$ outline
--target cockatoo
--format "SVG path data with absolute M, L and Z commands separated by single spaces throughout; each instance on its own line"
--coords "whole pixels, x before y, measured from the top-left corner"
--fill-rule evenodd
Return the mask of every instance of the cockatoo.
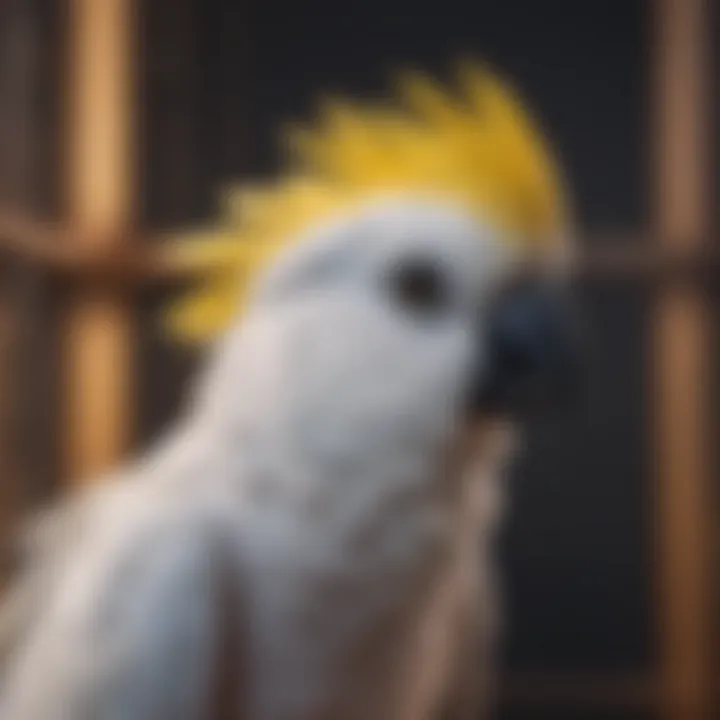
M 529 401 L 553 403 L 566 393 L 573 368 L 573 343 L 561 290 L 569 222 L 560 175 L 535 125 L 512 90 L 483 67 L 466 66 L 452 92 L 423 75 L 405 75 L 394 98 L 371 107 L 340 101 L 326 102 L 313 125 L 290 130 L 286 173 L 272 184 L 231 193 L 225 223 L 179 250 L 205 282 L 169 312 L 169 327 L 185 339 L 210 342 L 208 360 L 181 419 L 157 446 L 37 520 L 25 540 L 26 566 L 6 597 L 1 622 L 0 716 L 5 720 L 417 720 L 470 718 L 490 695 L 492 656 L 498 624 L 493 538 L 498 515 L 505 429 L 516 427 L 515 411 Z

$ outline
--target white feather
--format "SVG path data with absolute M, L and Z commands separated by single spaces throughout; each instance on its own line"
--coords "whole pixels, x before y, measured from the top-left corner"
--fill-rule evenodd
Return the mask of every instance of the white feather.
M 243 720 L 425 720 L 438 703 L 445 680 L 425 683 L 422 695 L 412 694 L 426 671 L 415 660 L 436 594 L 472 570 L 478 525 L 490 527 L 494 522 L 477 512 L 458 543 L 457 524 L 469 484 L 445 467 L 455 439 L 475 341 L 470 324 L 486 284 L 498 279 L 503 245 L 493 233 L 456 209 L 408 202 L 381 205 L 321 231 L 294 255 L 282 259 L 259 286 L 248 316 L 229 334 L 212 359 L 187 416 L 159 447 L 100 487 L 52 514 L 26 573 L 15 588 L 26 610 L 12 616 L 12 648 L 0 686 L 0 715 L 6 720 L 201 720 L 212 702 L 219 615 L 215 566 L 219 546 L 232 557 L 238 594 L 243 675 L 236 680 Z M 458 304 L 443 321 L 423 325 L 393 308 L 382 286 L 385 268 L 416 251 L 436 254 L 453 274 Z M 435 613 L 436 633 L 449 636 L 459 597 Z

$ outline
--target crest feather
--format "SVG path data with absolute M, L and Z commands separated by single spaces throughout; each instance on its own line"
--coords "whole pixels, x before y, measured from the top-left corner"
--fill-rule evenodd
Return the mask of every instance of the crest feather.
M 416 73 L 405 73 L 398 79 L 398 101 L 370 106 L 329 98 L 321 104 L 315 124 L 291 127 L 285 136 L 286 174 L 270 186 L 231 188 L 225 196 L 220 227 L 180 240 L 177 252 L 189 264 L 199 267 L 207 280 L 199 291 L 180 302 L 170 313 L 171 331 L 185 339 L 206 340 L 232 323 L 242 292 L 274 254 L 298 240 L 304 230 L 370 197 L 395 192 L 417 193 L 451 198 L 495 222 L 511 240 L 538 247 L 556 241 L 567 221 L 561 178 L 540 131 L 513 90 L 486 68 L 464 62 L 458 70 L 458 93 L 450 93 L 429 77 Z

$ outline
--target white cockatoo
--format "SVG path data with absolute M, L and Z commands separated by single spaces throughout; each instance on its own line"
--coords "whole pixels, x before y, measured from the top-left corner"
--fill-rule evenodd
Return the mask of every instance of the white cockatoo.
M 554 402 L 568 387 L 572 352 L 558 293 L 568 224 L 558 173 L 537 131 L 513 93 L 490 72 L 466 66 L 455 95 L 417 74 L 402 79 L 399 99 L 370 107 L 328 102 L 316 124 L 290 133 L 287 174 L 265 188 L 233 193 L 226 222 L 180 255 L 206 278 L 205 286 L 170 313 L 172 329 L 195 341 L 218 337 L 184 416 L 156 448 L 37 520 L 26 539 L 26 566 L 8 593 L 0 619 L 0 717 L 5 720 L 417 720 L 470 718 L 487 699 L 497 614 L 492 545 L 508 428 L 514 428 L 514 411 L 528 400 Z

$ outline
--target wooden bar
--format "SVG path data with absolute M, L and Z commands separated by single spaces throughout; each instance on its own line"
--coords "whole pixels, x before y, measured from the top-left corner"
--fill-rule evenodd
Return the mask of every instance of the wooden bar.
M 69 20 L 68 189 L 68 212 L 70 224 L 78 233 L 76 242 L 92 243 L 111 249 L 128 236 L 135 211 L 134 185 L 135 123 L 135 9 L 133 0 L 69 0 Z M 117 461 L 127 446 L 131 428 L 133 332 L 128 304 L 115 287 L 94 286 L 79 288 L 70 304 L 65 330 L 66 453 L 67 472 L 73 481 L 94 477 Z
M 18 340 L 21 336 L 16 303 L 13 298 L 7 272 L 0 275 L 0 588 L 9 574 L 6 552 L 12 540 L 13 527 L 22 510 L 24 481 L 22 459 L 18 456 L 16 428 L 20 417 L 16 377 Z M 17 170 L 22 175 L 27 166 L 22 155 L 26 147 L 23 141 L 27 136 L 28 89 L 32 87 L 31 78 L 27 75 L 29 54 L 27 41 L 31 39 L 32 33 L 28 32 L 28 19 L 16 2 L 0 3 L 0 194 L 4 202 L 17 200 L 12 181 Z M 26 185 L 27 177 L 17 178 L 22 186 Z
M 39 474 L 38 456 L 42 456 L 47 436 L 38 418 L 44 408 L 37 405 L 34 389 L 42 386 L 31 376 L 38 323 L 37 309 L 38 289 L 22 270 L 24 264 L 15 258 L 0 274 L 0 582 L 8 575 L 12 559 L 12 547 L 17 526 L 33 504 L 39 500 L 35 491 Z M 9 203 L 29 214 L 37 209 L 41 195 L 42 161 L 47 162 L 43 131 L 46 118 L 38 112 L 43 96 L 43 81 L 46 73 L 45 50 L 47 39 L 43 33 L 42 6 L 21 0 L 6 0 L 0 4 L 0 197 L 3 203 Z M 32 453 L 28 444 L 33 441 Z
M 13 343 L 17 335 L 17 320 L 14 306 L 4 286 L 0 286 L 0 479 L 0 556 L 0 591 L 10 572 L 10 563 L 9 550 L 15 525 L 23 509 L 22 482 L 14 445 L 15 437 L 14 424 L 16 420 L 17 394 L 14 390 L 12 374 L 15 369 L 13 365 L 14 356 Z
M 193 279 L 197 272 L 172 251 L 178 235 L 171 230 L 118 236 L 113 243 L 96 243 L 93 238 L 85 238 L 81 232 L 58 223 L 38 220 L 27 214 L 0 205 L 0 263 L 5 259 L 16 258 L 58 278 L 114 283 L 126 289 Z M 716 282 L 720 274 L 720 238 L 712 235 L 693 243 L 691 253 L 686 248 L 688 241 L 685 237 L 669 238 L 649 233 L 610 233 L 577 239 L 580 248 L 569 271 L 576 282 L 629 280 L 657 284 L 668 282 Z
M 709 513 L 711 476 L 709 444 L 709 320 L 701 288 L 689 286 L 668 286 L 658 299 L 655 321 L 655 430 L 659 572 L 659 619 L 662 683 L 668 694 L 666 717 L 679 720 L 711 717 L 713 633 Z M 656 122 L 657 163 L 656 229 L 673 251 L 684 253 L 697 252 L 710 224 L 709 166 L 710 126 L 710 30 L 709 3 L 704 0 L 656 0 L 656 36 L 653 43 L 657 53 Z

